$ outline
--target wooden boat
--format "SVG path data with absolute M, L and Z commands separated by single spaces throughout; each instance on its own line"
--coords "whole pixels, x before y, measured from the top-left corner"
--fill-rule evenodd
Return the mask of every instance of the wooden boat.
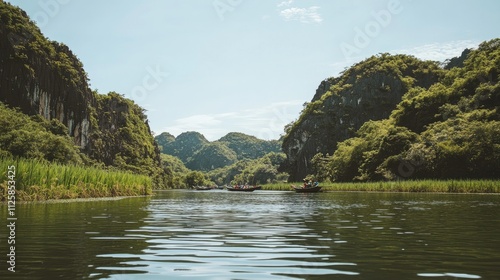
M 252 192 L 257 189 L 259 189 L 259 187 L 246 186 L 242 186 L 234 187 L 227 186 L 226 189 L 229 191 L 237 191 L 248 192 Z
M 292 185 L 291 187 L 296 191 L 294 192 L 301 193 L 309 193 L 320 192 L 322 188 L 323 187 L 317 186 L 319 185 L 309 187 L 295 186 Z

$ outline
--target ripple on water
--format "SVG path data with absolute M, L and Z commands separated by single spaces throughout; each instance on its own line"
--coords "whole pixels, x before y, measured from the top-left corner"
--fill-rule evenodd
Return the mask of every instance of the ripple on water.
M 423 277 L 452 277 L 456 278 L 473 279 L 479 279 L 482 277 L 478 275 L 477 275 L 461 273 L 419 273 L 416 275 Z
M 396 195 L 394 200 L 376 200 L 377 194 L 348 194 L 350 201 L 328 200 L 322 199 L 326 194 L 318 196 L 274 195 L 219 193 L 188 193 L 176 192 L 175 195 L 190 197 L 183 199 L 153 199 L 147 207 L 147 215 L 132 229 L 119 233 L 117 237 L 141 239 L 135 251 L 129 250 L 98 255 L 100 259 L 92 271 L 95 278 L 103 277 L 119 279 L 271 279 L 354 279 L 370 277 L 388 279 L 396 273 L 407 278 L 481 279 L 479 267 L 491 267 L 491 264 L 474 264 L 466 273 L 441 271 L 452 271 L 473 257 L 483 257 L 483 251 L 469 257 L 464 253 L 477 252 L 472 250 L 465 252 L 456 249 L 472 239 L 449 234 L 454 227 L 445 227 L 448 217 L 442 216 L 442 212 L 451 213 L 460 212 L 462 203 L 453 208 L 455 201 L 445 202 L 439 197 L 432 199 L 413 195 L 409 197 Z M 87 231 L 88 239 L 107 238 L 91 231 Z M 104 215 L 94 215 L 94 219 L 108 221 Z M 110 243 L 131 242 L 118 240 Z M 448 238 L 456 238 L 453 244 Z M 489 255 L 497 256 L 490 250 Z
M 124 271 L 124 277 L 132 271 L 141 271 L 146 274 L 168 275 L 169 278 L 184 277 L 195 279 L 286 279 L 299 277 L 303 275 L 359 275 L 351 269 L 357 264 L 345 262 L 331 262 L 335 255 L 326 253 L 330 247 L 321 244 L 334 244 L 346 242 L 339 240 L 334 241 L 330 238 L 314 232 L 304 224 L 313 222 L 307 213 L 300 212 L 290 216 L 290 210 L 281 204 L 270 211 L 269 206 L 235 205 L 231 208 L 226 205 L 210 204 L 202 211 L 192 211 L 200 205 L 170 205 L 169 209 L 161 205 L 150 209 L 151 213 L 145 220 L 145 226 L 127 232 L 126 236 L 133 238 L 144 238 L 148 247 L 139 254 L 108 254 L 98 256 L 104 258 L 119 259 L 120 267 L 100 267 L 101 270 Z M 179 215 L 180 209 L 191 209 L 190 215 Z M 342 221 L 344 228 L 350 228 L 349 221 Z M 280 211 L 288 215 L 279 215 Z M 320 215 L 317 211 L 314 215 Z

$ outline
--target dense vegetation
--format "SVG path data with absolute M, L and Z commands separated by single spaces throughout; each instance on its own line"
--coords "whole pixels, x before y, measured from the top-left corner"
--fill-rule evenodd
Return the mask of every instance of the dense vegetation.
M 449 193 L 500 193 L 500 185 L 497 180 L 480 179 L 478 180 L 405 180 L 389 181 L 367 182 L 324 182 L 320 184 L 323 191 L 358 191 L 371 192 L 426 192 Z M 290 183 L 276 183 L 263 185 L 261 189 L 268 190 L 291 190 Z
M 408 179 L 497 179 L 500 173 L 499 79 L 499 39 L 482 43 L 477 50 L 465 50 L 461 57 L 451 59 L 443 63 L 419 60 L 412 56 L 381 54 L 356 64 L 337 77 L 323 81 L 312 101 L 306 105 L 299 119 L 287 127 L 287 133 L 283 145 L 287 158 L 280 154 L 274 154 L 281 160 L 269 161 L 269 154 L 258 159 L 249 160 L 242 157 L 258 150 L 243 134 L 231 133 L 217 141 L 236 151 L 237 162 L 216 169 L 214 165 L 196 166 L 206 174 L 205 179 L 217 184 L 243 183 L 258 184 L 282 181 L 288 175 L 278 172 L 276 164 L 281 165 L 281 170 L 290 171 L 290 158 L 295 156 L 309 176 L 324 181 L 348 182 L 353 181 L 378 181 Z M 197 147 L 187 159 L 187 164 L 198 151 L 205 147 L 212 152 L 205 155 L 213 157 L 216 153 L 228 162 L 234 159 L 234 154 L 219 146 L 218 150 L 200 134 L 190 132 L 196 137 L 184 143 L 196 143 Z M 155 139 L 172 146 L 177 140 L 169 133 Z M 448 183 L 438 184 L 441 190 Z M 196 162 L 203 161 L 203 158 L 197 158 Z
M 284 140 L 266 141 L 240 133 L 230 133 L 213 143 L 197 132 L 185 132 L 177 137 L 165 132 L 153 138 L 144 109 L 115 91 L 104 95 L 90 89 L 87 76 L 79 59 L 63 44 L 48 40 L 21 9 L 0 0 L 0 166 L 10 166 L 14 161 L 18 168 L 21 196 L 28 199 L 143 194 L 150 193 L 151 188 L 179 188 L 199 185 L 252 184 L 278 183 L 286 179 L 297 180 L 309 175 L 323 181 L 347 182 L 410 179 L 499 179 L 500 172 L 500 38 L 482 43 L 477 50 L 465 50 L 461 56 L 442 63 L 420 60 L 412 56 L 383 54 L 373 56 L 352 66 L 339 76 L 323 80 L 311 101 L 307 103 L 297 121 L 287 126 Z M 0 185 L 5 195 L 6 179 L 4 175 L 0 180 Z M 489 190 L 492 181 L 485 181 L 484 189 Z
M 439 80 L 427 88 L 416 86 L 410 88 L 388 118 L 364 123 L 354 136 L 338 143 L 333 155 L 317 154 L 312 161 L 316 177 L 326 180 L 337 181 L 364 181 L 391 180 L 404 178 L 419 179 L 450 179 L 495 178 L 500 177 L 500 59 L 500 39 L 495 39 L 481 44 L 477 50 L 464 52 L 465 58 L 462 63 L 454 61 L 456 66 L 443 69 Z
M 166 178 L 161 161 L 160 152 L 149 127 L 147 118 L 145 114 L 145 110 L 130 100 L 114 92 L 111 92 L 106 95 L 96 94 L 97 106 L 97 125 L 98 129 L 94 129 L 90 135 L 90 147 L 89 156 L 105 166 L 112 166 L 121 170 L 129 171 L 138 174 L 148 175 L 152 177 L 156 188 L 164 187 Z
M 16 190 L 16 198 L 20 200 L 36 200 L 59 199 L 121 196 L 142 195 L 147 195 L 152 193 L 152 181 L 149 176 L 141 175 L 135 175 L 127 172 L 119 171 L 107 171 L 92 167 L 87 167 L 57 164 L 35 159 L 15 159 L 1 158 L 0 165 L 1 170 L 11 170 L 9 166 L 16 168 L 9 179 L 7 171 L 0 173 L 0 201 L 8 200 L 8 192 L 8 181 L 14 179 Z
M 237 156 L 237 160 L 248 159 L 257 159 L 262 157 L 271 152 L 280 152 L 281 148 L 280 146 L 281 142 L 277 140 L 270 140 L 268 141 L 259 139 L 253 136 L 248 135 L 241 133 L 231 132 L 221 138 L 217 141 L 225 145 L 229 148 L 234 151 Z
M 268 141 L 259 139 L 255 137 L 241 133 L 232 132 L 228 134 L 216 141 L 210 142 L 201 134 L 197 132 L 185 132 L 180 134 L 177 138 L 169 133 L 165 132 L 155 137 L 156 141 L 160 147 L 162 153 L 178 157 L 190 169 L 200 171 L 207 171 L 231 165 L 240 160 L 245 160 L 258 159 L 271 152 L 280 152 L 280 142 L 276 140 L 272 140 Z
M 49 121 L 37 115 L 30 117 L 16 110 L 8 108 L 0 101 L 0 158 L 8 158 L 17 157 L 30 158 L 47 161 L 61 163 L 71 163 L 80 164 L 86 161 L 86 158 L 74 144 L 67 132 L 66 127 L 56 119 Z
M 167 185 L 173 188 L 181 188 L 199 185 L 257 184 L 262 184 L 286 179 L 288 175 L 278 172 L 278 168 L 285 158 L 284 154 L 279 152 L 279 140 L 265 141 L 245 134 L 232 132 L 216 141 L 210 142 L 201 134 L 197 132 L 186 132 L 181 134 L 176 138 L 170 134 L 165 132 L 155 137 L 155 139 L 164 153 L 162 157 L 167 174 L 171 175 Z
M 88 84 L 88 79 L 82 64 L 66 45 L 48 40 L 22 10 L 2 1 L 0 5 L 0 157 L 1 163 L 30 159 L 40 164 L 38 170 L 52 169 L 51 164 L 64 164 L 68 167 L 60 170 L 73 170 L 74 165 L 80 168 L 99 168 L 103 173 L 121 171 L 136 175 L 140 182 L 144 175 L 149 177 L 156 188 L 164 187 L 169 179 L 162 164 L 159 150 L 150 130 L 144 110 L 132 101 L 114 92 L 104 95 L 91 91 Z M 115 181 L 114 187 L 124 188 L 122 192 L 92 192 L 104 195 L 120 193 L 127 193 L 128 183 Z M 89 189 L 90 185 L 84 180 L 78 187 Z M 53 188 L 53 185 L 36 183 L 38 187 L 42 186 Z M 69 172 L 65 177 L 74 175 L 78 172 Z M 140 194 L 148 193 L 137 188 Z
M 191 131 L 179 134 L 177 138 L 170 134 L 165 132 L 155 137 L 156 142 L 160 145 L 160 149 L 162 153 L 175 156 L 179 158 L 186 165 L 190 162 L 193 155 L 209 142 L 202 134 L 198 132 Z
M 372 120 L 381 120 L 387 118 L 408 91 L 415 87 L 428 88 L 443 76 L 444 71 L 437 63 L 429 61 L 422 61 L 412 56 L 381 54 L 367 59 L 354 65 L 342 73 L 340 77 L 327 79 L 321 82 L 311 102 L 307 103 L 297 121 L 287 126 L 282 148 L 287 157 L 281 169 L 289 173 L 291 181 L 299 181 L 307 175 L 312 173 L 313 167 L 310 163 L 316 153 L 333 154 L 337 147 L 337 143 L 356 136 L 356 131 L 366 122 Z
M 269 183 L 273 183 L 286 180 L 288 178 L 288 174 L 279 172 L 278 168 L 285 159 L 285 155 L 282 153 L 271 152 L 258 159 L 249 160 L 247 159 L 239 161 L 231 165 L 208 172 L 207 175 L 211 181 L 216 183 L 217 185 L 236 184 L 246 184 L 257 185 Z
M 0 101 L 12 107 L 18 108 L 27 115 L 39 115 L 46 119 L 56 119 L 66 126 L 68 133 L 74 140 L 77 145 L 84 149 L 88 144 L 87 138 L 93 107 L 95 107 L 95 97 L 88 85 L 88 78 L 82 64 L 79 60 L 66 45 L 50 40 L 44 36 L 34 22 L 33 23 L 24 11 L 0 0 Z

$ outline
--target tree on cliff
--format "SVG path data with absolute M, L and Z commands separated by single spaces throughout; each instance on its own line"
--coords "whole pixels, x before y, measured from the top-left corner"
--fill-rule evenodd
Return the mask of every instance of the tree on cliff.
M 56 120 L 50 122 L 42 118 L 36 116 L 30 117 L 16 110 L 7 108 L 4 104 L 0 102 L 0 158 L 22 157 L 23 158 L 34 158 L 51 162 L 78 164 L 82 164 L 88 160 L 84 155 L 80 153 L 79 148 L 74 145 L 72 140 L 67 133 L 64 126 Z
M 477 50 L 472 50 L 458 67 L 449 67 L 438 81 L 428 88 L 414 87 L 407 92 L 388 118 L 377 122 L 367 122 L 357 131 L 355 137 L 339 142 L 332 156 L 324 157 L 321 165 L 317 164 L 317 172 L 334 181 L 347 181 L 358 180 L 362 181 L 411 178 L 415 179 L 428 178 L 440 179 L 457 178 L 500 178 L 500 39 L 495 39 L 481 44 Z
M 366 122 L 372 120 L 381 120 L 387 118 L 396 107 L 406 93 L 415 87 L 427 88 L 437 81 L 443 75 L 444 71 L 436 62 L 422 61 L 414 57 L 406 55 L 398 55 L 380 54 L 369 58 L 352 66 L 336 78 L 330 78 L 322 82 L 311 102 L 307 103 L 297 121 L 287 128 L 287 133 L 284 138 L 282 148 L 287 157 L 280 170 L 289 172 L 291 181 L 299 181 L 314 170 L 310 160 L 318 153 L 332 155 L 337 148 L 339 142 L 356 136 L 356 131 Z
M 78 164 L 91 164 L 109 168 L 115 168 L 152 176 L 157 186 L 164 186 L 164 171 L 161 163 L 160 152 L 151 133 L 144 110 L 132 101 L 116 93 L 101 95 L 90 90 L 87 76 L 80 61 L 65 44 L 48 40 L 24 11 L 0 0 L 0 100 L 3 104 L 0 118 L 4 119 L 6 126 L 0 140 L 1 155 L 44 159 L 58 162 Z M 6 107 L 19 108 L 19 112 L 8 111 Z M 36 122 L 28 121 L 28 115 Z

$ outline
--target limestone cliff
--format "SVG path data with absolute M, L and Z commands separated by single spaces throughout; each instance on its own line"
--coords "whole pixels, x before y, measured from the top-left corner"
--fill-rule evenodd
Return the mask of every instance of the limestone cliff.
M 428 87 L 438 80 L 441 70 L 435 62 L 423 62 L 411 56 L 382 54 L 370 58 L 353 66 L 336 78 L 330 78 L 321 82 L 311 102 L 306 105 L 299 118 L 288 130 L 282 145 L 283 151 L 287 156 L 287 160 L 281 165 L 281 170 L 290 173 L 289 181 L 299 181 L 311 172 L 310 160 L 316 153 L 331 154 L 335 151 L 338 142 L 354 136 L 356 131 L 368 120 L 378 120 L 386 118 L 401 100 L 402 96 L 413 87 Z
M 88 85 L 87 76 L 81 63 L 65 45 L 46 39 L 35 25 L 22 10 L 2 2 L 0 7 L 0 101 L 12 107 L 18 107 L 23 112 L 29 115 L 39 114 L 46 119 L 57 119 L 67 127 L 69 135 L 73 137 L 75 144 L 85 149 L 88 144 L 91 125 L 90 121 L 91 108 L 95 106 L 95 99 Z
M 30 116 L 39 115 L 48 120 L 58 119 L 80 150 L 90 158 L 89 164 L 109 166 L 138 173 L 150 175 L 160 188 L 163 184 L 163 172 L 159 150 L 152 135 L 144 110 L 132 101 L 116 93 L 112 92 L 107 95 L 101 95 L 90 90 L 87 76 L 79 59 L 63 44 L 48 40 L 22 10 L 0 0 L 0 101 L 10 107 L 18 107 L 22 113 Z M 13 156 L 21 156 L 21 153 L 12 153 Z

